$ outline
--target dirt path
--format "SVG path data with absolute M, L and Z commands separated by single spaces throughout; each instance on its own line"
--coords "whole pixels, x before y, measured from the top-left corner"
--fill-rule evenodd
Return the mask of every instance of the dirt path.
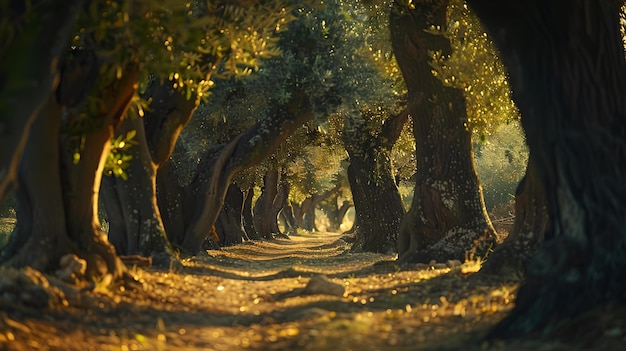
M 219 251 L 213 251 L 183 262 L 183 267 L 169 270 L 132 269 L 137 284 L 113 290 L 99 289 L 95 292 L 68 293 L 50 308 L 35 308 L 21 297 L 11 304 L 5 292 L 0 299 L 0 349 L 5 350 L 343 350 L 480 350 L 484 349 L 519 350 L 571 350 L 571 345 L 519 342 L 487 344 L 480 341 L 481 336 L 511 309 L 516 286 L 504 284 L 467 284 L 471 265 L 454 263 L 414 267 L 410 270 L 400 270 L 388 255 L 349 252 L 349 246 L 338 234 L 314 233 L 291 236 L 291 240 L 280 239 L 269 242 L 246 243 Z M 318 286 L 306 286 L 312 278 Z M 0 292 L 7 283 L 0 279 Z

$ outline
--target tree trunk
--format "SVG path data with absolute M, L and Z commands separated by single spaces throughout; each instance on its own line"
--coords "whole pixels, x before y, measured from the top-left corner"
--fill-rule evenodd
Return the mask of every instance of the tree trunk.
M 369 252 L 388 253 L 394 252 L 396 248 L 399 229 L 404 212 L 402 201 L 392 175 L 389 159 L 383 152 L 381 162 L 365 162 L 361 157 L 350 157 L 350 165 L 348 169 L 348 177 L 356 210 L 361 221 L 361 225 L 357 233 L 361 237 L 358 242 L 362 244 L 361 250 Z
M 293 211 L 295 223 L 297 228 L 301 228 L 304 229 L 304 216 L 310 206 L 311 206 L 312 202 L 312 198 L 310 197 L 306 198 L 303 202 L 299 204 L 293 203 L 291 205 Z
M 195 253 L 200 250 L 201 244 L 208 234 L 216 219 L 223 205 L 227 189 L 235 174 L 242 170 L 259 163 L 269 155 L 300 126 L 313 118 L 313 113 L 308 97 L 301 92 L 295 91 L 286 106 L 278 106 L 268 113 L 268 118 L 257 123 L 246 131 L 238 136 L 226 146 L 210 170 L 200 166 L 190 186 L 191 193 L 203 195 L 195 200 L 193 219 L 186 228 L 184 239 L 181 246 L 189 253 Z
M 61 115 L 60 108 L 51 100 L 48 105 L 36 119 L 32 126 L 29 138 L 22 157 L 18 178 L 20 184 L 16 193 L 17 206 L 16 211 L 17 223 L 9 242 L 2 252 L 2 262 L 17 267 L 29 266 L 44 271 L 51 271 L 59 267 L 59 261 L 62 256 L 73 251 L 72 243 L 67 234 L 64 209 L 61 179 L 59 171 L 59 139 Z
M 27 265 L 48 271 L 58 268 L 60 258 L 69 253 L 74 253 L 87 261 L 86 279 L 120 278 L 124 272 L 123 264 L 101 230 L 98 215 L 98 188 L 114 126 L 125 113 L 136 88 L 137 71 L 133 68 L 125 71 L 123 78 L 101 92 L 104 103 L 111 111 L 100 111 L 99 117 L 94 117 L 94 130 L 85 133 L 82 144 L 81 161 L 77 164 L 73 164 L 70 136 L 63 136 L 62 143 L 60 133 L 61 107 L 51 100 L 47 110 L 38 117 L 24 154 L 20 174 L 20 187 L 18 191 L 18 222 L 10 243 L 2 252 L 2 261 L 17 266 Z M 70 121 L 78 112 L 70 110 L 67 114 Z
M 30 126 L 40 113 L 42 107 L 46 105 L 51 94 L 56 89 L 59 79 L 58 64 L 65 53 L 71 36 L 71 31 L 77 15 L 84 1 L 62 1 L 53 3 L 43 3 L 34 11 L 33 18 L 29 18 L 17 36 L 6 50 L 6 57 L 0 57 L 0 114 L 0 202 L 18 175 L 19 163 L 28 138 Z
M 303 229 L 310 232 L 317 231 L 318 231 L 317 227 L 316 226 L 316 214 L 315 212 L 317 207 L 315 202 L 311 200 L 311 203 L 303 214 L 302 225 L 302 229 Z
M 292 205 L 287 200 L 287 202 L 280 212 L 280 216 L 281 216 L 285 225 L 285 231 L 288 235 L 292 235 L 297 233 L 298 226 L 294 215 L 294 211 Z
M 190 219 L 185 217 L 186 209 L 182 206 L 187 202 L 185 198 L 185 188 L 179 182 L 180 173 L 174 162 L 165 162 L 159 169 L 157 173 L 157 201 L 164 226 L 165 231 L 172 244 L 181 242 L 182 235 L 177 235 L 182 229 L 184 231 L 185 221 Z
M 138 119 L 127 119 L 116 129 L 116 136 L 124 136 L 130 131 L 136 131 L 135 141 L 139 144 L 127 149 L 132 158 L 126 171 L 128 180 L 110 176 L 104 178 L 103 185 L 103 197 L 108 212 L 116 214 L 110 220 L 109 238 L 120 254 L 127 255 L 139 255 L 166 258 L 171 252 L 170 246 L 159 206 L 163 206 L 166 211 L 174 211 L 180 204 L 177 195 L 165 194 L 161 198 L 161 202 L 157 202 L 157 175 L 159 168 L 167 162 L 173 151 L 180 132 L 189 121 L 198 104 L 194 96 L 189 100 L 173 88 L 170 81 L 152 83 L 144 95 L 153 101 L 144 118 Z M 183 230 L 172 225 L 171 230 Z M 172 190 L 166 186 L 163 186 L 164 191 Z M 169 199 L 175 203 L 168 203 L 166 199 Z
M 282 234 L 279 227 L 278 222 L 279 213 L 280 213 L 287 203 L 289 194 L 289 185 L 286 178 L 286 173 L 282 172 L 279 179 L 277 186 L 277 193 L 272 204 L 271 215 L 272 222 L 271 220 L 272 233 L 278 234 Z
M 344 201 L 334 217 L 334 222 L 335 220 L 337 230 L 340 230 L 340 228 L 343 223 L 347 213 L 348 212 L 350 208 L 354 206 L 350 201 L 344 200 Z
M 334 187 L 320 194 L 314 194 L 307 198 L 300 204 L 292 204 L 293 211 L 295 220 L 298 227 L 308 231 L 312 231 L 317 230 L 316 225 L 316 218 L 315 211 L 319 204 L 339 191 L 341 184 L 337 183 Z
M 506 279 L 521 280 L 525 277 L 530 263 L 536 252 L 545 240 L 544 235 L 550 233 L 548 229 L 549 222 L 547 214 L 545 191 L 537 173 L 535 162 L 529 159 L 525 176 L 519 183 L 515 196 L 515 221 L 512 231 L 502 244 L 496 247 L 481 268 L 480 273 Z
M 626 190 L 624 179 L 626 172 L 626 104 L 623 98 L 626 88 L 626 65 L 619 23 L 620 2 L 608 1 L 577 0 L 566 2 L 516 1 L 496 2 L 481 0 L 470 0 L 470 4 L 482 20 L 500 50 L 502 60 L 508 69 L 513 96 L 522 115 L 522 122 L 538 176 L 546 194 L 551 239 L 543 245 L 531 263 L 525 283 L 520 289 L 514 311 L 492 331 L 491 336 L 513 336 L 536 331 L 549 332 L 593 308 L 613 300 L 623 301 L 626 284 Z
M 157 166 L 152 160 L 148 147 L 142 119 L 129 119 L 123 121 L 116 129 L 116 135 L 125 135 L 130 131 L 135 131 L 137 144 L 132 146 L 126 151 L 132 158 L 125 171 L 128 178 L 124 179 L 111 175 L 104 177 L 102 190 L 104 202 L 110 219 L 109 226 L 109 239 L 120 255 L 132 255 L 153 256 L 165 253 L 169 247 L 156 198 L 156 180 Z
M 344 143 L 350 157 L 350 164 L 348 168 L 348 177 L 355 207 L 361 221 L 361 227 L 357 233 L 359 246 L 363 251 L 384 253 L 396 251 L 400 224 L 405 212 L 391 167 L 391 161 L 389 155 L 408 117 L 408 111 L 404 110 L 400 113 L 389 117 L 382 126 L 382 130 L 378 133 L 374 130 L 366 130 L 370 127 L 366 114 L 353 118 L 347 117 L 344 122 Z M 364 138 L 363 135 L 379 135 L 375 138 Z
M 429 57 L 430 51 L 439 51 L 445 56 L 451 54 L 450 41 L 443 36 L 429 33 L 431 26 L 443 28 L 447 25 L 447 1 L 436 2 L 422 0 L 412 2 L 410 6 L 396 1 L 391 11 L 390 26 L 393 49 L 408 89 L 408 106 L 413 123 L 418 169 L 413 200 L 410 209 L 402 222 L 398 245 L 399 261 L 403 263 L 412 262 L 446 261 L 452 259 L 465 260 L 468 254 L 485 255 L 495 242 L 495 231 L 487 215 L 481 190 L 474 166 L 470 131 L 465 127 L 468 121 L 463 90 L 444 86 L 443 82 L 433 75 Z
M 351 202 L 346 200 L 345 199 L 340 207 L 337 202 L 340 194 L 335 194 L 322 204 L 322 209 L 328 218 L 330 224 L 326 231 L 333 232 L 338 231 L 349 208 L 353 206 Z
M 274 231 L 278 226 L 274 224 L 277 220 L 277 212 L 275 217 L 274 214 L 274 203 L 278 193 L 278 188 L 279 174 L 278 170 L 268 170 L 264 177 L 264 184 L 261 195 L 257 200 L 254 207 L 254 226 L 257 233 L 264 239 L 272 239 L 274 235 L 279 233 Z
M 259 240 L 260 236 L 256 232 L 254 227 L 253 214 L 253 209 L 252 202 L 254 195 L 254 188 L 249 188 L 245 193 L 242 216 L 242 220 L 246 235 L 249 240 Z
M 219 238 L 219 242 L 220 246 L 229 246 L 241 243 L 246 236 L 243 226 L 242 219 L 243 205 L 244 195 L 240 188 L 233 182 L 229 187 L 225 199 L 224 205 L 215 225 Z

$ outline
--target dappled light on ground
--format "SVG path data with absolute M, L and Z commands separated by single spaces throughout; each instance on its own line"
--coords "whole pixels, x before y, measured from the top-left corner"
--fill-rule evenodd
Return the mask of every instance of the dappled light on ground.
M 402 268 L 395 265 L 395 256 L 369 253 L 351 253 L 349 245 L 336 233 L 303 233 L 287 239 L 253 242 L 201 254 L 167 270 L 131 268 L 135 281 L 120 287 L 79 292 L 50 279 L 51 284 L 60 286 L 62 301 L 45 309 L 17 303 L 8 304 L 6 292 L 0 299 L 3 309 L 0 313 L 0 344 L 2 349 L 19 350 L 43 349 L 86 350 L 429 350 L 533 349 L 521 342 L 486 344 L 481 337 L 512 308 L 517 285 L 481 281 L 464 272 L 467 266 L 453 262 Z M 551 343 L 551 349 L 568 349 L 563 345 Z M 4 288 L 12 282 L 3 277 Z M 317 285 L 311 288 L 314 279 Z

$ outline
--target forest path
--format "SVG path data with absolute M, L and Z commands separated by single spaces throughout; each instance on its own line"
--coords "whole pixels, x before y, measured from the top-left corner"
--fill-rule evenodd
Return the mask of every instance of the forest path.
M 500 350 L 571 349 L 553 343 L 547 348 L 537 348 L 537 344 L 483 343 L 480 338 L 511 309 L 516 286 L 511 284 L 470 282 L 468 271 L 473 268 L 470 262 L 459 267 L 456 263 L 400 269 L 390 255 L 350 252 L 350 246 L 336 233 L 303 233 L 284 239 L 250 242 L 219 250 L 213 250 L 183 261 L 183 266 L 168 270 L 133 268 L 132 273 L 138 283 L 113 290 L 104 289 L 66 296 L 65 302 L 49 309 L 9 308 L 0 312 L 0 350 L 327 350 Z M 319 283 L 314 290 L 306 286 L 312 278 Z

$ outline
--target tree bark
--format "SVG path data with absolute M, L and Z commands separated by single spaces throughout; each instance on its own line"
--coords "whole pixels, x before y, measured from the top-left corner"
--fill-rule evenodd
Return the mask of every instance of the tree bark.
M 115 280 L 124 274 L 124 266 L 101 230 L 98 215 L 98 194 L 99 184 L 114 127 L 124 115 L 137 87 L 137 69 L 130 68 L 124 71 L 124 76 L 100 93 L 109 111 L 100 111 L 98 117 L 93 117 L 94 129 L 86 132 L 83 138 L 81 160 L 78 164 L 74 164 L 68 135 L 62 135 L 60 130 L 62 109 L 56 102 L 50 101 L 47 110 L 38 117 L 23 157 L 20 175 L 20 186 L 18 190 L 18 222 L 10 243 L 1 253 L 2 261 L 17 266 L 29 265 L 41 270 L 50 271 L 58 268 L 61 257 L 69 253 L 74 253 L 87 261 L 86 279 L 101 279 L 108 276 Z M 79 113 L 70 109 L 67 113 L 69 121 Z
M 290 235 L 296 234 L 297 232 L 298 226 L 294 215 L 294 211 L 291 203 L 287 202 L 280 212 L 280 215 L 285 225 L 285 232 Z
M 257 233 L 264 239 L 272 239 L 274 235 L 279 233 L 274 231 L 275 228 L 274 224 L 277 220 L 277 216 L 274 216 L 274 211 L 273 206 L 278 193 L 278 188 L 279 174 L 278 170 L 273 169 L 266 172 L 264 179 L 264 184 L 261 195 L 257 200 L 254 207 L 254 226 Z
M 392 116 L 384 123 L 377 139 L 370 136 L 376 134 L 374 130 L 368 130 L 369 123 L 365 122 L 367 117 L 363 115 L 356 118 L 347 118 L 344 123 L 344 143 L 350 158 L 350 164 L 348 168 L 348 177 L 355 207 L 355 211 L 361 220 L 361 226 L 357 232 L 359 245 L 363 251 L 386 253 L 396 251 L 399 230 L 401 221 L 405 213 L 402 201 L 392 173 L 391 162 L 389 155 L 408 117 L 408 110 Z
M 51 92 L 55 90 L 59 80 L 59 63 L 67 48 L 72 28 L 83 1 L 63 1 L 44 5 L 26 23 L 23 29 L 7 50 L 5 56 L 0 58 L 0 202 L 18 175 L 19 163 L 29 135 L 30 126 L 40 113 L 41 109 L 47 102 Z
M 496 247 L 481 268 L 480 273 L 485 275 L 496 276 L 503 279 L 522 280 L 526 275 L 531 260 L 545 239 L 545 235 L 551 235 L 548 229 L 549 221 L 547 214 L 545 190 L 538 176 L 535 163 L 529 158 L 526 173 L 517 188 L 515 196 L 515 219 L 512 231 L 502 244 Z
M 300 228 L 305 229 L 304 226 L 304 218 L 305 214 L 308 210 L 312 203 L 312 197 L 307 197 L 303 202 L 299 204 L 295 203 L 291 203 L 292 211 L 293 209 L 294 219 L 297 228 Z
M 360 157 L 351 157 L 348 169 L 348 177 L 356 210 L 362 223 L 356 235 L 363 237 L 357 241 L 362 245 L 361 250 L 369 252 L 390 253 L 395 251 L 397 243 L 397 237 L 404 212 L 402 201 L 392 175 L 388 157 L 384 162 L 375 164 L 365 163 Z
M 224 205 L 215 225 L 219 238 L 219 242 L 220 246 L 229 246 L 241 243 L 247 237 L 243 227 L 242 218 L 244 195 L 240 188 L 233 182 L 229 187 L 226 195 Z
M 254 195 L 254 188 L 249 188 L 245 193 L 242 216 L 242 220 L 246 235 L 249 240 L 259 240 L 260 236 L 256 232 L 254 227 L 253 214 L 253 209 L 252 202 Z
M 338 183 L 332 188 L 320 194 L 314 194 L 307 198 L 300 204 L 291 204 L 293 210 L 295 221 L 298 227 L 308 231 L 312 231 L 317 230 L 315 222 L 316 221 L 315 210 L 319 204 L 339 191 L 341 184 Z
M 158 257 L 166 257 L 172 252 L 159 206 L 164 206 L 166 211 L 174 211 L 181 200 L 174 194 L 164 194 L 162 200 L 169 198 L 173 203 L 157 200 L 157 176 L 160 167 L 168 161 L 181 131 L 191 118 L 197 106 L 197 101 L 194 96 L 189 100 L 174 89 L 169 81 L 162 82 L 154 81 L 144 95 L 152 100 L 150 110 L 145 112 L 145 117 L 140 119 L 127 119 L 116 129 L 116 136 L 122 136 L 131 131 L 135 131 L 137 145 L 127 149 L 132 158 L 126 172 L 128 176 L 127 180 L 111 176 L 105 177 L 102 190 L 105 206 L 110 213 L 116 215 L 110 215 L 109 239 L 114 245 L 119 253 L 126 255 L 138 255 Z M 184 230 L 173 225 L 168 229 L 175 230 Z M 162 185 L 165 191 L 173 190 Z
M 326 230 L 330 232 L 335 232 L 339 230 L 339 228 L 342 223 L 346 213 L 353 205 L 350 201 L 344 200 L 340 207 L 337 202 L 340 194 L 335 194 L 322 204 L 322 209 L 328 218 L 330 225 Z
M 626 168 L 626 102 L 623 98 L 626 88 L 626 65 L 618 15 L 622 2 L 582 0 L 565 2 L 518 1 L 496 2 L 481 0 L 470 0 L 470 4 L 482 20 L 500 51 L 502 60 L 508 69 L 513 96 L 522 116 L 522 123 L 539 178 L 546 192 L 550 235 L 554 236 L 543 245 L 531 263 L 525 283 L 520 289 L 514 310 L 492 331 L 491 336 L 503 337 L 520 335 L 535 331 L 550 332 L 590 309 L 613 300 L 622 301 L 626 290 L 626 189 L 624 182 Z
M 167 236 L 171 244 L 178 249 L 180 244 L 183 240 L 185 231 L 185 227 L 191 220 L 193 214 L 193 210 L 191 206 L 194 200 L 193 194 L 188 194 L 187 188 L 188 184 L 185 184 L 184 179 L 180 176 L 183 172 L 179 167 L 178 158 L 182 156 L 178 152 L 174 152 L 170 161 L 163 164 L 157 173 L 157 202 L 159 206 L 159 210 Z
M 319 231 L 316 225 L 316 208 L 319 203 L 312 199 L 310 203 L 306 208 L 306 211 L 303 212 L 302 223 L 302 229 L 311 232 L 315 231 Z
M 42 271 L 51 271 L 59 267 L 59 261 L 62 256 L 73 251 L 72 243 L 67 233 L 66 227 L 61 180 L 59 169 L 59 138 L 61 119 L 61 109 L 51 100 L 48 105 L 36 119 L 32 126 L 30 136 L 22 157 L 19 173 L 19 186 L 16 192 L 17 208 L 16 207 L 17 224 L 7 246 L 3 249 L 1 257 L 3 263 L 18 267 L 29 266 Z
M 289 185 L 286 178 L 286 173 L 281 172 L 278 182 L 277 187 L 277 193 L 272 204 L 271 213 L 272 223 L 271 221 L 272 232 L 276 234 L 285 234 L 281 232 L 278 223 L 279 214 L 288 202 L 289 190 Z
M 446 261 L 452 259 L 465 260 L 468 254 L 485 255 L 495 242 L 495 231 L 487 215 L 481 190 L 474 166 L 470 131 L 467 127 L 467 115 L 463 90 L 444 86 L 443 82 L 433 75 L 429 55 L 429 51 L 440 51 L 444 56 L 451 54 L 450 41 L 443 36 L 429 32 L 432 26 L 443 28 L 447 25 L 447 1 L 430 1 L 413 1 L 410 6 L 396 1 L 391 11 L 390 26 L 393 49 L 408 89 L 408 107 L 413 123 L 418 169 L 412 204 L 401 225 L 398 244 L 399 263 L 413 262 Z
M 105 206 L 109 215 L 109 240 L 115 247 L 118 253 L 124 255 L 132 255 L 153 256 L 166 253 L 169 246 L 156 198 L 156 183 L 157 165 L 152 160 L 148 146 L 142 119 L 128 119 L 123 121 L 116 129 L 116 135 L 124 135 L 130 131 L 136 131 L 135 141 L 139 143 L 126 150 L 132 159 L 125 171 L 128 178 L 124 179 L 111 175 L 104 177 L 102 191 Z

